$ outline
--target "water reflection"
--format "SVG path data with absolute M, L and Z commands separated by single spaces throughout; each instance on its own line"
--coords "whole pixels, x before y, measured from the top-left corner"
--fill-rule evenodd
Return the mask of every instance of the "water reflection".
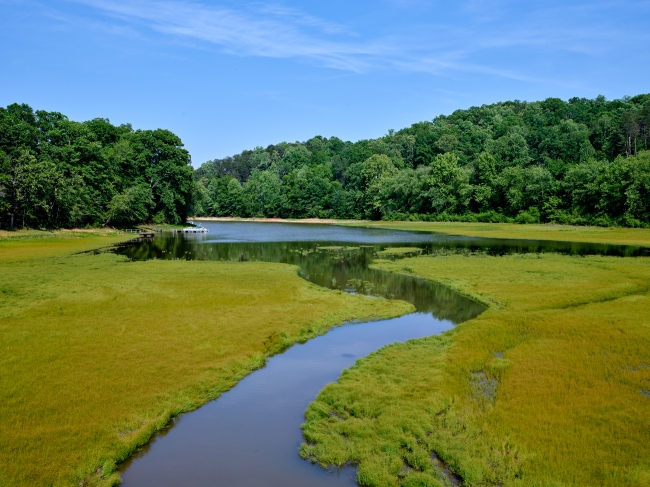
M 284 241 L 278 242 L 260 241 L 260 237 L 277 238 L 283 235 L 266 235 L 257 228 L 247 229 L 244 224 L 236 224 L 244 239 L 248 236 L 259 240 L 234 242 L 232 223 L 207 225 L 211 232 L 207 235 L 188 235 L 165 233 L 153 239 L 119 246 L 116 252 L 135 260 L 162 259 L 212 260 L 217 261 L 259 261 L 292 264 L 298 266 L 301 277 L 322 287 L 401 300 L 414 304 L 418 311 L 432 314 L 437 318 L 459 323 L 472 318 L 484 310 L 482 305 L 461 295 L 445 286 L 411 276 L 390 273 L 369 268 L 378 252 L 392 246 L 431 248 L 430 235 L 336 227 L 335 237 L 342 238 L 326 240 L 308 240 L 304 237 L 322 237 L 318 228 L 301 226 L 299 233 L 295 230 L 288 233 L 303 240 L 294 242 Z M 284 225 L 271 225 L 276 229 Z M 384 243 L 371 243 L 382 239 Z
M 448 236 L 435 234 L 336 226 L 277 223 L 220 222 L 204 224 L 211 231 L 207 234 L 182 235 L 166 232 L 153 239 L 121 246 L 115 251 L 134 260 L 163 259 L 211 260 L 220 261 L 257 261 L 293 264 L 299 267 L 300 276 L 320 286 L 328 288 L 400 299 L 414 304 L 418 311 L 432 313 L 434 317 L 459 323 L 475 316 L 484 309 L 480 304 L 463 297 L 446 287 L 413 277 L 372 270 L 370 266 L 379 252 L 391 247 L 419 248 L 422 254 L 433 254 L 439 252 L 484 252 L 491 255 L 533 252 L 558 252 L 576 255 L 594 254 L 628 256 L 648 255 L 648 249 L 640 247 L 568 242 L 506 240 Z

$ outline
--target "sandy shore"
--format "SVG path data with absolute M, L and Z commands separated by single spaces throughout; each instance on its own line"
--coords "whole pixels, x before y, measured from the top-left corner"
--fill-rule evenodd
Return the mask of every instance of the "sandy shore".
M 245 218 L 223 217 L 194 217 L 186 219 L 189 221 L 205 221 L 203 222 L 212 221 L 249 221 L 258 222 L 281 223 L 295 223 L 318 224 L 334 224 L 353 223 L 357 224 L 367 222 L 364 220 L 348 220 L 326 219 L 315 218 L 297 219 L 269 218 Z

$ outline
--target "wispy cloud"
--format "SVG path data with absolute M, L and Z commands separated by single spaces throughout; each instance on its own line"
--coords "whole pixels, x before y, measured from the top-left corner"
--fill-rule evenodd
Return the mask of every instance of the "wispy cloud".
M 601 25 L 582 27 L 574 19 L 586 11 L 599 9 L 599 5 L 593 4 L 543 7 L 521 16 L 511 15 L 515 5 L 507 0 L 495 0 L 490 3 L 468 0 L 459 4 L 457 10 L 465 16 L 463 22 L 424 24 L 387 36 L 370 37 L 360 34 L 349 26 L 333 22 L 276 4 L 240 4 L 236 7 L 212 6 L 190 0 L 69 0 L 84 4 L 125 25 L 140 26 L 180 40 L 191 40 L 216 47 L 226 53 L 235 55 L 302 59 L 328 67 L 357 73 L 387 68 L 449 75 L 455 72 L 469 72 L 524 81 L 549 82 L 521 71 L 519 66 L 511 67 L 481 63 L 481 53 L 519 49 L 540 49 L 593 55 L 604 33 Z M 617 35 L 610 28 L 609 35 Z
M 296 10 L 270 5 L 255 5 L 238 10 L 222 7 L 215 7 L 184 1 L 137 0 L 126 3 L 109 0 L 77 0 L 77 2 L 96 8 L 117 19 L 138 23 L 163 34 L 194 39 L 218 46 L 225 52 L 236 55 L 284 58 L 302 58 L 315 60 L 328 67 L 359 72 L 365 70 L 372 64 L 368 59 L 379 57 L 387 48 L 376 42 L 360 42 L 333 39 L 334 35 L 350 37 L 352 33 L 345 27 L 304 14 Z
M 314 16 L 309 15 L 297 9 L 276 5 L 256 4 L 255 9 L 257 12 L 270 15 L 288 21 L 293 22 L 298 25 L 316 28 L 327 34 L 343 34 L 355 37 L 360 35 L 346 26 L 337 23 L 324 20 Z

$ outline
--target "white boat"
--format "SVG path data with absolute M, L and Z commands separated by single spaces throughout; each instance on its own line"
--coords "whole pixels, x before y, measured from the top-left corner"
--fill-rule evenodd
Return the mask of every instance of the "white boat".
M 208 229 L 201 226 L 197 226 L 195 227 L 187 227 L 180 230 L 175 230 L 176 232 L 181 233 L 209 233 Z

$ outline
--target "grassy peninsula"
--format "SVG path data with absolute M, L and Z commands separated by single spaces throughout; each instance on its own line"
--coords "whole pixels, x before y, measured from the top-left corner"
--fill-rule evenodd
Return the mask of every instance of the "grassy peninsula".
M 360 226 L 410 231 L 427 232 L 462 236 L 505 239 L 548 240 L 555 241 L 612 244 L 617 245 L 650 246 L 650 229 L 642 229 L 615 227 L 573 226 L 569 225 L 539 224 L 485 223 L 447 222 L 397 222 L 393 221 L 367 222 L 345 222 L 344 225 Z
M 392 272 L 409 272 L 446 284 L 491 306 L 487 312 L 444 335 L 387 347 L 362 360 L 342 375 L 338 383 L 326 387 L 307 411 L 304 431 L 307 441 L 300 452 L 304 457 L 326 464 L 360 463 L 358 477 L 363 486 L 448 486 L 429 460 L 432 451 L 470 486 L 650 486 L 650 291 L 650 261 L 642 258 L 580 257 L 546 254 L 497 257 L 452 255 L 377 262 L 377 267 Z
M 171 261 L 130 262 L 111 253 L 92 251 L 127 238 L 114 232 L 80 231 L 48 232 L 2 232 L 0 240 L 0 382 L 0 485 L 67 486 L 114 485 L 119 479 L 114 467 L 173 417 L 218 396 L 251 371 L 263 365 L 267 356 L 348 320 L 396 316 L 412 309 L 406 303 L 353 296 L 322 289 L 299 278 L 294 267 L 280 264 Z

